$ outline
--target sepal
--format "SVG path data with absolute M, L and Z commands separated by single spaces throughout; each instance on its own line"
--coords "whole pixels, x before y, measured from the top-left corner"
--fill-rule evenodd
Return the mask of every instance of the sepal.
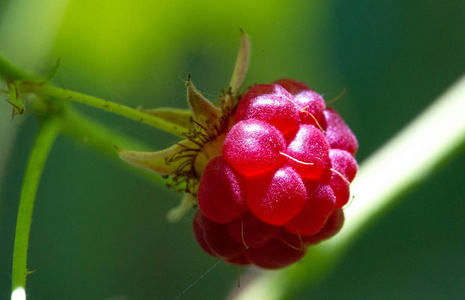
M 191 121 L 193 115 L 190 110 L 171 108 L 159 108 L 147 109 L 139 108 L 139 112 L 140 111 L 175 124 L 184 128 L 186 132 L 194 127 Z
M 178 221 L 191 209 L 197 205 L 197 198 L 191 194 L 187 193 L 186 192 L 183 196 L 179 205 L 169 210 L 167 214 L 167 219 L 169 222 L 173 222 L 173 223 Z
M 187 94 L 187 100 L 193 114 L 193 120 L 199 125 L 203 126 L 207 126 L 210 124 L 217 123 L 221 117 L 222 113 L 221 109 L 217 107 L 213 104 L 197 91 L 189 76 L 186 82 Z
M 152 171 L 156 172 L 162 175 L 171 175 L 175 173 L 183 163 L 183 160 L 172 160 L 173 156 L 177 153 L 181 153 L 188 147 L 193 147 L 194 145 L 190 140 L 184 140 L 166 149 L 160 151 L 152 152 L 133 151 L 125 150 L 119 150 L 118 154 L 121 159 L 133 165 L 145 168 Z

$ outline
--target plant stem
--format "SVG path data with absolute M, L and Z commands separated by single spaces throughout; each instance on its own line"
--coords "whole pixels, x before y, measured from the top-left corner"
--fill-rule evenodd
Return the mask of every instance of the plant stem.
M 351 186 L 351 191 L 355 198 L 352 204 L 344 209 L 346 221 L 340 233 L 329 240 L 319 245 L 309 249 L 309 253 L 301 262 L 281 271 L 273 272 L 262 272 L 237 295 L 233 299 L 264 299 L 271 300 L 292 298 L 292 294 L 305 286 L 309 286 L 316 283 L 331 271 L 333 266 L 342 258 L 346 251 L 372 223 L 396 204 L 408 192 L 421 183 L 455 154 L 465 146 L 465 119 L 463 115 L 465 108 L 465 75 L 406 128 L 363 163 L 356 178 Z
M 179 125 L 167 121 L 121 104 L 116 103 L 89 95 L 82 94 L 77 92 L 71 91 L 48 84 L 38 85 L 39 93 L 59 99 L 64 100 L 68 100 L 77 102 L 102 109 L 146 124 L 165 131 L 180 137 L 187 132 L 187 129 Z
M 40 179 L 45 163 L 59 130 L 59 123 L 54 119 L 47 119 L 42 122 L 40 128 L 30 155 L 24 179 L 21 193 L 17 219 L 14 248 L 13 257 L 12 280 L 12 291 L 21 288 L 25 289 L 26 281 L 26 277 L 28 273 L 27 266 L 27 259 L 28 243 L 33 211 L 34 203 L 35 198 Z
M 31 92 L 47 96 L 66 101 L 74 101 L 105 110 L 143 123 L 181 137 L 189 130 L 182 126 L 151 115 L 124 105 L 116 103 L 96 97 L 60 88 L 47 83 L 45 79 L 27 73 L 8 62 L 7 60 L 0 56 L 0 77 L 6 80 L 22 81 L 21 88 L 26 92 Z
M 0 55 L 0 78 L 2 78 L 6 80 L 27 80 L 35 82 L 41 79 L 37 76 L 33 76 L 18 68 L 2 57 Z

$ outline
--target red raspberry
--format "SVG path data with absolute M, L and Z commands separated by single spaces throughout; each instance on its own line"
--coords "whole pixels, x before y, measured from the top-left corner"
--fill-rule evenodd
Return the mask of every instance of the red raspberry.
M 267 269 L 277 269 L 282 268 L 301 260 L 306 253 L 308 248 L 296 248 L 292 247 L 287 243 L 282 240 L 275 238 L 267 244 L 262 247 L 249 249 L 245 254 L 246 258 L 253 264 L 259 267 Z
M 284 151 L 286 144 L 284 137 L 276 128 L 265 122 L 254 119 L 248 119 L 237 123 L 230 131 L 225 140 L 223 147 L 223 154 L 225 159 L 233 168 L 242 173 L 248 175 L 254 175 L 259 174 L 274 168 L 280 164 L 282 160 L 281 152 Z
M 238 243 L 232 239 L 228 232 L 226 224 L 215 223 L 204 216 L 199 209 L 194 216 L 193 221 L 193 227 L 196 239 L 203 249 L 212 256 L 219 258 L 233 258 L 243 254 L 246 250 L 243 244 Z
M 348 152 L 343 150 L 337 149 L 330 149 L 329 156 L 331 161 L 332 169 L 338 172 L 346 178 L 350 182 L 352 182 L 357 172 L 358 165 L 354 157 Z
M 243 189 L 244 185 L 240 183 L 241 178 L 225 161 L 222 157 L 216 157 L 209 162 L 202 176 L 198 192 L 198 204 L 203 213 L 211 220 L 218 223 L 224 223 L 229 222 L 238 217 L 247 210 L 245 200 Z
M 269 172 L 264 175 L 252 177 L 248 178 L 246 185 L 246 194 L 248 206 L 252 213 L 265 223 L 273 225 L 282 225 L 286 223 L 296 215 L 304 207 L 307 194 L 302 180 L 298 173 L 292 168 L 288 166 L 277 170 L 276 172 Z
M 279 230 L 279 226 L 273 226 L 265 223 L 256 218 L 252 213 L 246 212 L 239 218 L 227 224 L 228 233 L 236 242 L 244 244 L 247 247 L 257 248 L 262 246 L 274 238 Z
M 301 92 L 301 91 L 312 90 L 309 86 L 304 83 L 291 79 L 286 78 L 284 79 L 279 79 L 273 82 L 276 84 L 280 85 L 290 93 L 293 95 L 295 95 Z
M 350 184 L 345 178 L 341 176 L 337 173 L 333 173 L 331 176 L 330 181 L 330 185 L 333 191 L 336 198 L 335 208 L 340 208 L 344 206 L 344 205 L 348 203 L 350 196 L 350 189 L 349 184 Z
M 305 183 L 308 196 L 305 205 L 295 217 L 286 224 L 284 226 L 285 229 L 291 233 L 302 236 L 315 234 L 323 228 L 329 216 L 333 213 L 335 206 L 336 198 L 330 185 L 318 181 L 308 180 Z
M 304 84 L 291 79 L 281 79 L 272 84 L 256 84 L 240 100 L 234 117 L 236 124 L 228 123 L 230 128 L 224 132 L 223 157 L 212 158 L 203 172 L 198 191 L 199 210 L 194 217 L 193 227 L 198 243 L 207 253 L 236 265 L 246 265 L 251 264 L 268 269 L 282 268 L 298 261 L 306 254 L 307 247 L 335 235 L 343 226 L 344 216 L 341 207 L 346 204 L 350 196 L 349 186 L 357 171 L 357 163 L 353 156 L 358 148 L 357 140 L 342 118 L 334 109 L 326 108 L 323 98 Z
M 193 218 L 193 229 L 195 237 L 198 243 L 203 250 L 212 256 L 219 258 L 223 258 L 218 255 L 212 251 L 205 238 L 205 235 L 203 226 L 202 221 L 204 217 L 199 209 L 195 214 Z
M 354 157 L 348 152 L 344 150 L 336 149 L 331 149 L 329 154 L 331 161 L 332 166 L 331 170 L 332 172 L 330 182 L 332 188 L 336 197 L 336 207 L 339 208 L 345 205 L 348 201 L 350 197 L 350 193 L 349 188 L 350 183 L 354 178 L 356 174 L 358 166 L 356 161 Z
M 317 244 L 324 240 L 328 239 L 338 233 L 341 229 L 343 225 L 344 221 L 344 215 L 343 210 L 340 208 L 334 211 L 330 216 L 322 229 L 314 235 L 306 236 L 301 237 L 302 242 L 305 246 L 309 246 Z
M 283 87 L 294 96 L 294 101 L 300 110 L 300 118 L 302 123 L 314 125 L 318 127 L 322 130 L 326 130 L 326 121 L 323 112 L 326 107 L 325 101 L 321 95 L 315 92 L 309 87 L 305 84 L 291 79 L 281 79 L 274 82 Z
M 248 259 L 245 254 L 243 254 L 237 257 L 229 258 L 224 259 L 224 261 L 234 265 L 241 266 L 246 266 L 252 263 Z
M 358 142 L 355 136 L 342 118 L 335 110 L 331 108 L 327 108 L 324 112 L 327 124 L 326 135 L 327 140 L 331 148 L 346 150 L 347 151 L 354 156 L 358 149 Z
M 235 118 L 237 122 L 247 119 L 255 119 L 267 122 L 272 125 L 285 134 L 295 129 L 299 123 L 299 115 L 298 110 L 291 95 L 283 88 L 276 84 L 259 84 L 251 88 L 242 98 L 237 108 Z
M 349 186 L 357 171 L 357 163 L 353 157 L 358 148 L 357 140 L 340 115 L 333 109 L 327 108 L 322 96 L 303 83 L 290 79 L 280 79 L 271 84 L 258 84 L 249 89 L 242 97 L 238 93 L 244 80 L 248 64 L 249 44 L 247 35 L 243 34 L 243 39 L 229 87 L 223 94 L 217 107 L 198 92 L 189 77 L 186 86 L 191 114 L 172 110 L 146 110 L 149 115 L 153 113 L 187 130 L 184 135 L 186 139 L 167 149 L 152 153 L 121 150 L 119 156 L 130 163 L 158 172 L 171 179 L 170 186 L 186 192 L 180 206 L 169 213 L 169 220 L 179 219 L 188 208 L 198 203 L 199 209 L 193 218 L 193 227 L 196 239 L 204 251 L 231 264 L 244 265 L 251 264 L 268 269 L 281 268 L 298 261 L 305 255 L 308 245 L 315 244 L 337 233 L 343 224 L 342 207 L 346 204 L 350 196 Z
M 307 90 L 309 91 L 303 91 L 296 95 L 294 95 L 295 102 L 300 108 L 300 118 L 302 123 L 315 125 L 322 130 L 326 130 L 327 124 L 323 112 L 326 107 L 323 97 L 319 94 L 313 91 Z
M 320 178 L 324 170 L 330 166 L 329 151 L 329 146 L 323 133 L 319 129 L 314 126 L 306 124 L 300 126 L 298 131 L 294 138 L 288 146 L 285 152 L 288 164 L 292 166 L 303 178 L 312 178 L 316 179 Z

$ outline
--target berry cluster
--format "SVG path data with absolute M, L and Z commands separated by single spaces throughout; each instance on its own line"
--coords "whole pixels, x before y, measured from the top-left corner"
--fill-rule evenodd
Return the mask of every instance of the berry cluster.
M 343 225 L 344 218 L 342 207 L 349 201 L 349 186 L 357 171 L 357 163 L 354 156 L 358 148 L 358 141 L 335 109 L 327 108 L 323 98 L 303 83 L 288 79 L 282 79 L 270 84 L 254 85 L 241 99 L 235 113 L 235 124 L 227 134 L 223 147 L 223 155 L 212 159 L 203 172 L 198 191 L 198 204 L 200 208 L 194 216 L 193 225 L 196 238 L 203 250 L 213 256 L 238 265 L 252 264 L 267 269 L 281 268 L 298 261 L 306 254 L 307 247 L 335 235 Z

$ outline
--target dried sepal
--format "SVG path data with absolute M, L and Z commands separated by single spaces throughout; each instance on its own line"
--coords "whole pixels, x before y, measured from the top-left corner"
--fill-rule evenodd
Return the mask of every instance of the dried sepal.
M 241 43 L 238 54 L 236 60 L 235 66 L 231 80 L 229 86 L 233 95 L 236 94 L 243 83 L 247 73 L 250 57 L 250 41 L 249 37 L 245 32 L 241 30 Z
M 241 38 L 241 43 L 236 60 L 235 67 L 229 85 L 229 87 L 223 98 L 222 108 L 234 109 L 237 105 L 239 101 L 239 97 L 238 92 L 244 81 L 247 73 L 250 57 L 250 41 L 249 37 L 245 32 L 241 30 L 242 40 Z
M 203 125 L 213 124 L 218 122 L 222 115 L 222 111 L 208 100 L 204 96 L 199 93 L 190 79 L 190 75 L 186 81 L 187 93 L 187 100 L 193 114 L 193 120 L 197 123 Z

